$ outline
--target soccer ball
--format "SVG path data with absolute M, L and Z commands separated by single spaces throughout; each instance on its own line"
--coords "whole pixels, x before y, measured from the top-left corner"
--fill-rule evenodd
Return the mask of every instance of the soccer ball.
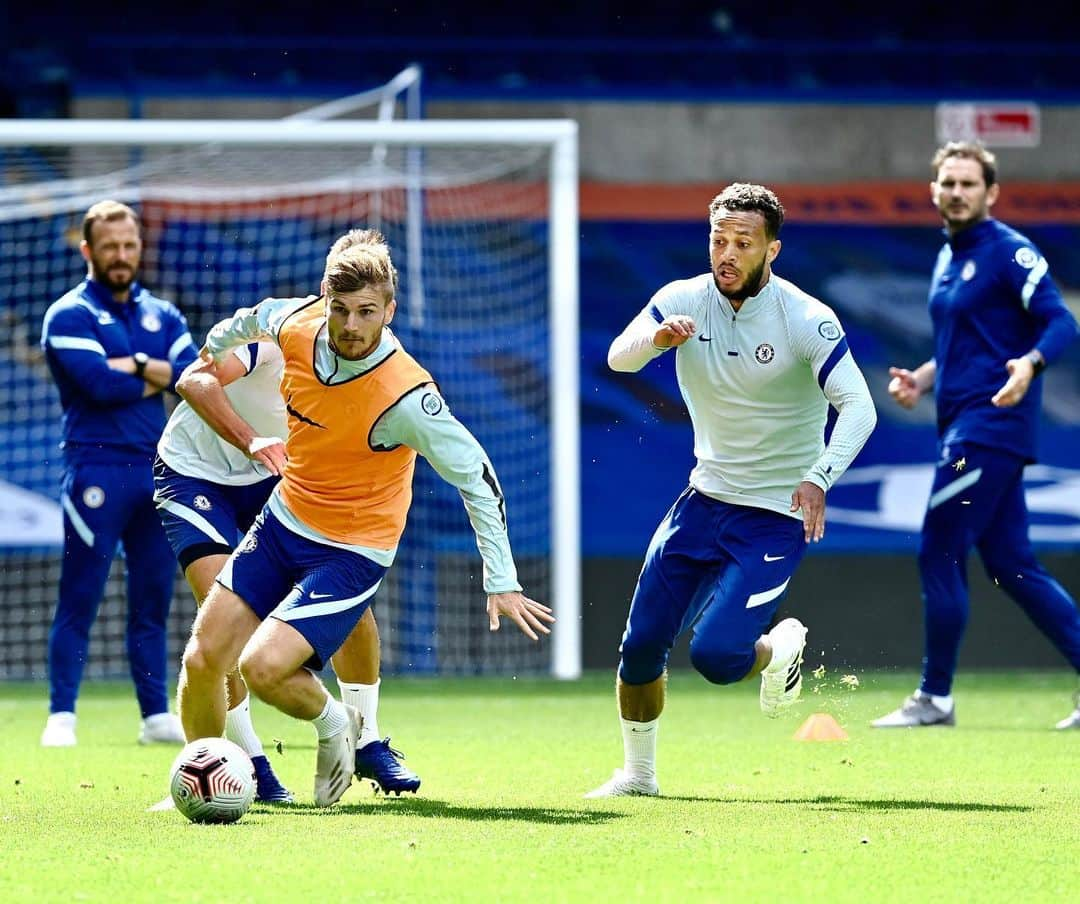
M 174 761 L 170 773 L 170 791 L 177 809 L 191 821 L 201 823 L 230 823 L 239 820 L 249 808 L 257 789 L 253 765 L 247 754 L 237 745 L 223 738 L 210 737 L 197 740 L 187 744 Z

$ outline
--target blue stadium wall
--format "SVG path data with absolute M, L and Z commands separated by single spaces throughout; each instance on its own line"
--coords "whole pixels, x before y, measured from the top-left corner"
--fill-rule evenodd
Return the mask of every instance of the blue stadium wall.
M 878 403 L 881 423 L 852 470 L 830 495 L 827 537 L 807 558 L 793 582 L 785 609 L 805 615 L 821 657 L 834 664 L 916 666 L 920 655 L 921 616 L 914 549 L 936 449 L 932 404 L 924 401 L 915 412 L 903 412 L 889 401 L 885 388 L 889 364 L 915 365 L 931 354 L 930 327 L 924 304 L 930 269 L 942 237 L 925 198 L 925 185 L 779 188 L 790 212 L 775 270 L 835 308 Z M 663 283 L 706 270 L 705 206 L 719 186 L 582 186 L 581 263 L 581 384 L 585 666 L 614 667 L 619 639 L 643 552 L 654 527 L 685 484 L 692 464 L 692 435 L 669 358 L 661 358 L 637 374 L 615 374 L 605 365 L 609 341 Z M 1064 361 L 1047 373 L 1040 462 L 1028 471 L 1034 537 L 1046 561 L 1070 591 L 1080 590 L 1080 350 L 1075 347 Z M 972 564 L 972 622 L 962 661 L 963 666 L 1061 666 L 1064 662 Z M 1001 217 L 1026 232 L 1049 258 L 1052 275 L 1071 300 L 1080 292 L 1080 188 L 1059 185 L 1053 192 L 1013 191 Z M 0 420 L 0 453 L 8 479 L 29 490 L 55 496 L 58 458 L 41 448 L 55 448 L 59 423 L 43 424 L 32 448 L 9 429 L 16 412 L 11 406 Z M 507 372 L 544 366 L 544 361 L 515 362 L 515 350 L 477 362 L 495 395 Z M 214 241 L 222 242 L 222 260 L 236 257 L 228 236 L 198 236 L 212 270 Z M 433 478 L 419 490 L 439 496 L 439 504 L 460 508 L 454 494 Z M 543 537 L 514 536 L 519 555 L 542 553 Z M 267 286 L 234 286 L 237 304 L 251 303 Z M 4 354 L 1 368 L 21 372 L 19 362 Z M 195 326 L 207 320 L 192 308 L 185 311 Z M 521 412 L 519 416 L 541 420 L 544 412 Z M 542 475 L 544 454 L 531 470 Z M 674 663 L 685 664 L 685 652 L 678 651 Z

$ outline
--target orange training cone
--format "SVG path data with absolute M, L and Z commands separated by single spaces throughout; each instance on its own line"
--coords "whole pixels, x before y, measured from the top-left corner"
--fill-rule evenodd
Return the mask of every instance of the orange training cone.
M 847 740 L 848 734 L 831 715 L 824 713 L 815 713 L 808 717 L 805 722 L 801 725 L 794 735 L 794 739 L 802 741 L 824 741 Z

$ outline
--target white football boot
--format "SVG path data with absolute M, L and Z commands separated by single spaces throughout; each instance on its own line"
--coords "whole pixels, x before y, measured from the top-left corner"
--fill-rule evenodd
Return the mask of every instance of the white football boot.
M 76 715 L 72 712 L 57 712 L 49 715 L 44 729 L 41 736 L 40 743 L 42 747 L 66 747 L 75 746 L 77 742 L 75 733 L 76 721 Z
M 763 713 L 770 718 L 775 718 L 795 703 L 801 694 L 802 682 L 801 668 L 806 641 L 807 629 L 798 619 L 788 618 L 778 623 L 767 635 L 771 642 L 773 651 L 772 659 L 761 673 L 760 706 Z
M 881 717 L 871 723 L 872 727 L 883 728 L 941 726 L 956 726 L 955 704 L 946 711 L 935 704 L 931 696 L 919 690 L 904 700 L 900 708 Z
M 588 799 L 594 799 L 624 796 L 660 796 L 660 791 L 655 777 L 642 777 L 631 775 L 620 768 L 615 770 L 613 777 L 600 786 L 584 795 Z
M 328 807 L 340 799 L 351 783 L 354 767 L 354 753 L 362 722 L 359 712 L 352 706 L 344 705 L 349 717 L 346 726 L 341 732 L 318 742 L 317 763 L 314 786 L 314 798 L 317 806 Z
M 176 714 L 165 712 L 146 717 L 143 721 L 137 743 L 144 745 L 153 744 L 174 744 L 182 746 L 186 744 L 186 738 L 180 719 Z

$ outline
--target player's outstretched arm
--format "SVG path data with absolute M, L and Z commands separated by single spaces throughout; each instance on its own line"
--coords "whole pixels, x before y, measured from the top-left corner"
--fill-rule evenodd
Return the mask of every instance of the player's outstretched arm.
M 487 610 L 491 631 L 498 630 L 500 616 L 511 618 L 522 632 L 534 640 L 550 632 L 546 625 L 554 621 L 550 608 L 522 594 L 508 536 L 504 496 L 491 462 L 475 437 L 453 417 L 436 386 L 429 383 L 417 388 L 384 413 L 370 433 L 373 448 L 389 448 L 399 445 L 406 445 L 423 455 L 441 477 L 460 491 L 484 566 L 484 588 L 488 595 Z
M 242 361 L 234 355 L 229 355 L 220 363 L 215 362 L 204 347 L 197 359 L 187 367 L 177 382 L 176 387 L 178 393 L 218 435 L 262 465 L 273 475 L 282 475 L 287 459 L 283 440 L 276 437 L 262 437 L 238 414 L 224 391 L 224 387 L 246 375 L 247 371 Z
M 489 593 L 487 607 L 490 630 L 494 632 L 500 629 L 500 616 L 505 616 L 513 620 L 524 634 L 533 640 L 539 640 L 539 634 L 551 634 L 547 624 L 554 623 L 555 619 L 550 608 L 526 597 L 519 590 L 501 593 Z

